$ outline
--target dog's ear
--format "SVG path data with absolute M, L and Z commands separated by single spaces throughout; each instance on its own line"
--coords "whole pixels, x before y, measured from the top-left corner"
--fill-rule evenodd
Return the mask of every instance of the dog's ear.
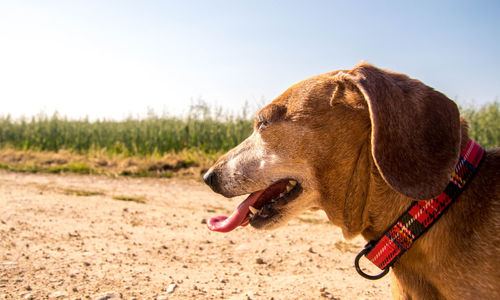
M 333 78 L 337 85 L 332 96 L 332 102 L 346 100 L 346 92 L 354 86 L 356 92 L 364 98 L 369 110 L 372 128 L 371 139 L 372 154 L 378 169 L 385 181 L 400 193 L 413 198 L 423 200 L 432 198 L 443 192 L 449 180 L 459 156 L 461 137 L 459 112 L 456 104 L 445 96 L 420 82 L 403 75 L 382 70 L 363 62 L 350 71 L 337 73 Z M 351 97 L 349 105 L 355 104 L 359 107 L 359 101 Z

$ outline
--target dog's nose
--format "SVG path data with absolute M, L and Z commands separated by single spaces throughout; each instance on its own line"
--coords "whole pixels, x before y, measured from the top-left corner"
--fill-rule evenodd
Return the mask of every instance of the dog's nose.
M 204 182 L 209 186 L 212 188 L 214 188 L 214 185 L 216 181 L 216 176 L 215 172 L 211 171 L 207 171 L 203 177 Z

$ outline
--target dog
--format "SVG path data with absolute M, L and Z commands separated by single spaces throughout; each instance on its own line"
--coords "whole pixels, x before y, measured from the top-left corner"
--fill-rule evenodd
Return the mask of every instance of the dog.
M 221 157 L 204 175 L 204 180 L 215 192 L 227 197 L 250 194 L 229 217 L 221 216 L 212 218 L 206 223 L 211 230 L 226 232 L 248 224 L 258 229 L 272 229 L 283 225 L 306 210 L 323 209 L 332 224 L 340 227 L 345 238 L 349 239 L 360 234 L 368 241 L 379 239 L 409 207 L 415 201 L 426 201 L 441 194 L 449 182 L 456 164 L 469 139 L 466 121 L 460 117 L 456 104 L 441 93 L 406 75 L 384 70 L 363 62 L 348 70 L 340 70 L 319 75 L 295 84 L 256 114 L 253 133 L 239 145 Z M 480 166 L 461 194 L 442 215 L 392 266 L 393 294 L 395 299 L 500 299 L 500 148 L 485 150 Z

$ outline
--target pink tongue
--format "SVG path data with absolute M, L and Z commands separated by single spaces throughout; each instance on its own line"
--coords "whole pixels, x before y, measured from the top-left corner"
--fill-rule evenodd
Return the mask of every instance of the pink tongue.
M 229 217 L 225 216 L 219 216 L 210 218 L 207 223 L 208 228 L 213 231 L 224 232 L 228 232 L 233 230 L 242 224 L 248 214 L 249 210 L 249 206 L 254 205 L 257 200 L 262 194 L 266 190 L 262 190 L 253 193 L 248 196 L 234 211 Z

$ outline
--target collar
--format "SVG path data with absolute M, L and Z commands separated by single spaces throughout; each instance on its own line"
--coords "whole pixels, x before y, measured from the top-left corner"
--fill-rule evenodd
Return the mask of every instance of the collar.
M 381 278 L 387 274 L 390 268 L 397 260 L 402 255 L 410 248 L 415 241 L 432 226 L 462 192 L 466 185 L 475 174 L 484 153 L 484 149 L 473 140 L 469 139 L 467 145 L 462 151 L 458 162 L 448 184 L 442 194 L 430 200 L 414 201 L 410 207 L 380 239 L 376 241 L 370 241 L 365 247 L 357 256 L 355 260 L 355 266 L 358 273 L 365 278 L 373 280 Z M 362 256 L 365 256 L 383 272 L 377 275 L 370 275 L 363 272 L 359 265 L 359 261 Z

